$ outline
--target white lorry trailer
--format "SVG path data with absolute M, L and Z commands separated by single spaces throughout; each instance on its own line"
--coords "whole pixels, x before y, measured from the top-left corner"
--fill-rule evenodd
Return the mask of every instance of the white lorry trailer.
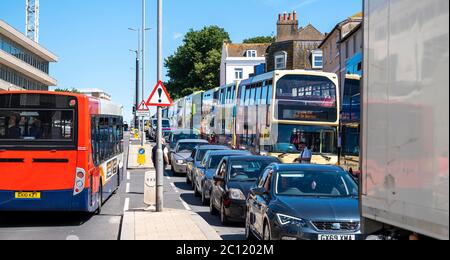
M 362 138 L 360 207 L 362 219 L 362 229 L 365 234 L 380 235 L 371 237 L 386 239 L 407 238 L 415 239 L 422 237 L 449 240 L 449 0 L 364 0 L 364 71 L 362 93 Z

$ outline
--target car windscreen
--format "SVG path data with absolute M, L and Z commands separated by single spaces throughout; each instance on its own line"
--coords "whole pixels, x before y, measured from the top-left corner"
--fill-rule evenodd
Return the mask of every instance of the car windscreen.
M 270 161 L 272 160 L 262 160 L 258 161 L 254 160 L 233 160 L 231 163 L 231 170 L 228 177 L 230 181 L 246 182 L 251 181 L 256 181 L 267 166 L 276 161 L 276 160 Z
M 327 171 L 294 171 L 290 172 L 281 172 L 277 174 L 275 186 L 275 194 L 283 196 L 301 196 L 324 197 L 339 197 L 358 196 L 358 188 L 354 180 L 345 172 Z
M 211 155 L 209 166 L 210 169 L 216 169 L 221 161 L 224 157 L 228 156 L 230 155 L 213 155 L 212 157 Z
M 195 134 L 175 134 L 173 137 L 173 143 L 176 143 L 181 140 L 192 139 L 199 139 L 200 137 L 199 135 Z
M 208 151 L 223 150 L 227 150 L 227 148 L 222 148 L 224 149 L 203 149 L 199 150 L 196 157 L 196 161 L 203 161 L 203 160 L 205 157 Z
M 163 119 L 162 122 L 162 127 L 165 128 L 170 128 L 170 121 L 166 119 Z M 156 120 L 152 120 L 152 125 L 155 129 L 157 126 L 158 121 Z
M 198 143 L 180 143 L 178 146 L 177 152 L 180 153 L 192 153 L 192 151 L 200 144 Z

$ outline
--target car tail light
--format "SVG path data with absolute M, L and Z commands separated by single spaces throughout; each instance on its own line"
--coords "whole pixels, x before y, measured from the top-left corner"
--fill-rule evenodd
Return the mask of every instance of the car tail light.
M 75 177 L 74 196 L 79 194 L 84 190 L 85 186 L 86 173 L 84 169 L 80 168 L 77 168 L 76 171 Z
M 223 203 L 225 207 L 229 207 L 231 204 L 231 200 L 227 199 L 226 198 L 223 202 Z

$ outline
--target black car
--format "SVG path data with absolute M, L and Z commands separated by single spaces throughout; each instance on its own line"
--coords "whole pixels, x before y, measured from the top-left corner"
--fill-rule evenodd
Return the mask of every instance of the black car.
M 247 151 L 235 150 L 221 150 L 217 151 L 208 151 L 205 156 L 202 162 L 201 167 L 198 167 L 194 173 L 194 193 L 196 197 L 201 196 L 202 202 L 205 205 L 207 205 L 210 195 L 212 186 L 213 178 L 220 163 L 224 157 L 231 156 L 242 156 L 251 155 L 251 153 Z
M 251 189 L 247 202 L 248 211 L 246 218 L 246 235 L 248 239 L 255 238 L 265 240 L 355 240 L 361 238 L 359 209 L 358 204 L 358 186 L 352 177 L 340 167 L 332 166 L 306 165 L 287 165 L 273 164 L 266 169 L 258 181 L 256 186 Z
M 232 156 L 230 157 L 225 157 L 220 163 L 213 182 L 210 203 L 210 210 L 211 214 L 216 214 L 220 211 L 221 220 L 222 224 L 227 224 L 230 222 L 245 222 L 246 214 L 246 199 L 251 189 L 266 167 L 273 163 L 282 163 L 279 159 L 274 157 L 256 156 Z
M 192 153 L 191 158 L 188 162 L 187 167 L 186 183 L 188 184 L 192 184 L 192 187 L 194 187 L 193 182 L 193 178 L 194 180 L 193 174 L 196 170 L 197 168 L 202 167 L 201 163 L 205 156 L 208 151 L 227 150 L 231 150 L 230 148 L 225 146 L 219 145 L 201 145 L 196 147 Z

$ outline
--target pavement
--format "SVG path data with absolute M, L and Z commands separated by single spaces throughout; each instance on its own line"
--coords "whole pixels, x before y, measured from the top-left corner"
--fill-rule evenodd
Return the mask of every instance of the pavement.
M 163 212 L 145 212 L 141 211 L 131 212 L 126 212 L 123 221 L 121 240 L 182 240 L 186 241 L 201 240 L 222 240 L 215 230 L 209 226 L 207 222 L 196 213 L 191 211 L 183 210 L 167 209 Z

